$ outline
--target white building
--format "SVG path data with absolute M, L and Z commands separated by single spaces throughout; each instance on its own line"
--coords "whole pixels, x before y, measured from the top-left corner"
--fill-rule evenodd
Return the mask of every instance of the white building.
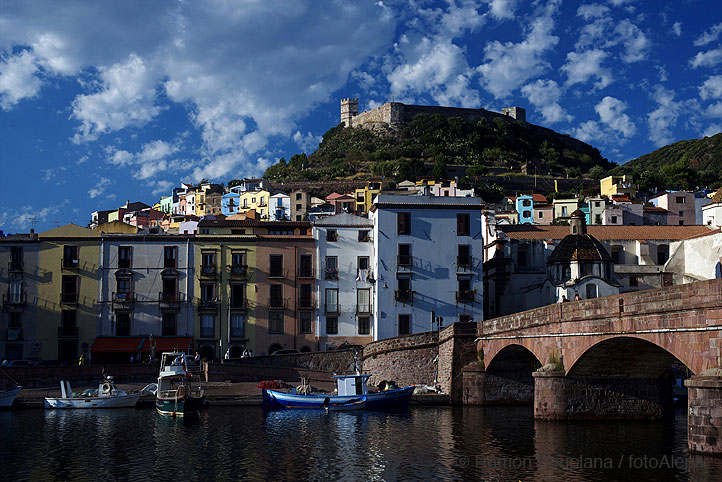
M 316 268 L 317 290 L 316 298 L 318 302 L 316 333 L 322 349 L 333 349 L 343 344 L 360 345 L 366 344 L 374 339 L 373 309 L 375 304 L 373 298 L 374 287 L 373 268 L 375 258 L 372 237 L 373 223 L 367 218 L 346 213 L 322 218 L 314 222 L 313 232 L 317 247 L 317 264 Z
M 481 199 L 472 197 L 434 197 L 379 194 L 370 212 L 370 219 L 374 221 L 373 241 L 376 260 L 374 267 L 374 286 L 375 298 L 373 340 L 389 338 L 401 335 L 430 331 L 438 327 L 432 323 L 432 313 L 443 318 L 443 327 L 457 321 L 481 321 L 483 312 L 483 289 L 482 254 L 484 228 L 482 224 Z
M 270 196 L 269 209 L 269 221 L 281 221 L 290 220 L 291 211 L 290 196 L 284 193 L 277 193 Z

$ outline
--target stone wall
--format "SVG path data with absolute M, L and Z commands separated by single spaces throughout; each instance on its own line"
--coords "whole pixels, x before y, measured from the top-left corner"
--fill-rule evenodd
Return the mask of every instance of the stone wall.
M 208 364 L 205 379 L 210 382 L 218 382 L 229 381 L 233 383 L 244 382 L 259 382 L 265 380 L 281 380 L 292 383 L 299 382 L 303 376 L 308 379 L 312 384 L 315 382 L 322 382 L 333 383 L 332 372 L 316 370 L 311 370 L 306 368 L 280 365 L 273 366 L 257 365 L 245 365 L 233 363 L 225 363 L 221 364 Z
M 688 388 L 688 445 L 690 452 L 706 454 L 722 455 L 722 377 L 716 376 L 700 376 L 688 380 L 684 383 Z
M 354 350 L 337 350 L 333 351 L 257 356 L 227 361 L 224 364 L 244 366 L 287 367 L 292 367 L 303 368 L 316 371 L 340 374 L 349 373 L 353 373 L 354 369 Z
M 364 349 L 362 358 L 363 372 L 372 375 L 369 381 L 369 385 L 375 385 L 384 380 L 394 380 L 399 386 L 416 385 L 430 385 L 434 383 L 436 365 L 434 361 L 439 351 L 438 341 L 439 337 L 439 332 L 427 332 L 383 340 L 368 344 Z
M 96 386 L 102 379 L 102 370 L 105 369 L 106 374 L 113 376 L 116 383 L 120 384 L 132 382 L 137 383 L 152 383 L 157 381 L 159 370 L 159 365 L 87 365 L 85 366 L 46 366 L 9 368 L 4 366 L 0 372 L 0 390 L 13 386 L 17 383 L 26 388 L 58 388 L 60 380 L 69 380 L 72 386 Z
M 445 328 L 440 332 L 439 341 L 438 382 L 443 392 L 450 395 L 451 403 L 461 403 L 463 398 L 463 380 L 462 371 L 465 366 L 477 359 L 476 345 L 475 341 L 476 335 L 476 323 L 472 322 L 465 323 L 457 322 Z

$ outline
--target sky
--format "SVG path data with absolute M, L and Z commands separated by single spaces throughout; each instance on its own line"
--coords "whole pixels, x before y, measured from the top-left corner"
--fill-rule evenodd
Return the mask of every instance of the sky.
M 0 230 L 9 233 L 47 230 L 70 222 L 86 226 L 94 210 L 114 209 L 130 200 L 153 204 L 182 182 L 196 182 L 204 178 L 217 182 L 259 175 L 280 158 L 315 150 L 324 133 L 339 122 L 340 98 L 358 97 L 360 112 L 389 102 L 481 108 L 499 112 L 506 106 L 524 106 L 529 122 L 569 134 L 599 148 L 603 156 L 620 164 L 675 141 L 713 135 L 722 131 L 722 8 L 718 0 L 600 0 L 591 2 L 563 0 L 334 1 L 330 0 L 107 0 L 0 0 L 0 187 Z

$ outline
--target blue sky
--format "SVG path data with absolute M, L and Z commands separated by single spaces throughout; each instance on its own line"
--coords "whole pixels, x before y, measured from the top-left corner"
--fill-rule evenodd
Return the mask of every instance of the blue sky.
M 6 232 L 40 231 L 68 223 L 87 224 L 92 210 L 116 208 L 128 199 L 153 203 L 182 181 L 197 181 L 205 177 L 217 182 L 258 175 L 279 158 L 314 150 L 323 133 L 339 122 L 339 99 L 359 96 L 362 111 L 392 100 L 418 104 L 481 107 L 496 111 L 511 104 L 526 107 L 528 121 L 575 136 L 599 148 L 606 158 L 621 163 L 672 142 L 722 132 L 722 8 L 717 0 L 610 0 L 583 2 L 566 0 L 394 1 L 259 0 L 49 1 L 0 0 L 0 155 L 3 201 L 0 210 L 0 228 Z

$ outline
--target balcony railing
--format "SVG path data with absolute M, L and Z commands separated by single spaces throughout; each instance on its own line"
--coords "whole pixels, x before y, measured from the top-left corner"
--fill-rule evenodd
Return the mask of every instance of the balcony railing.
M 243 310 L 247 309 L 248 305 L 247 299 L 235 299 L 231 298 L 230 304 L 230 308 L 233 310 Z
M 475 300 L 476 290 L 465 290 L 463 291 L 457 291 L 456 294 L 456 299 L 457 301 L 468 302 L 472 302 Z
M 338 303 L 325 303 L 324 308 L 325 313 L 339 313 L 339 307 Z
M 112 301 L 115 303 L 134 303 L 136 300 L 136 293 L 128 292 L 120 293 L 112 292 Z
M 472 260 L 471 256 L 457 256 L 457 268 L 460 270 L 466 271 L 470 269 L 472 265 Z
M 248 273 L 248 266 L 245 264 L 241 265 L 233 265 L 229 266 L 231 275 L 238 276 L 246 276 Z
M 159 302 L 164 303 L 177 303 L 181 302 L 185 300 L 185 293 L 175 292 L 159 292 L 158 297 Z
M 412 256 L 410 255 L 398 255 L 397 258 L 397 266 L 399 267 L 410 268 L 412 265 Z
M 77 304 L 79 298 L 78 293 L 61 293 L 61 298 L 60 300 L 62 304 Z
M 23 329 L 21 328 L 8 328 L 6 331 L 6 340 L 9 341 L 22 341 L 23 339 Z
M 286 299 L 281 297 L 270 297 L 269 299 L 268 306 L 269 308 L 280 309 L 285 309 L 287 304 Z
M 299 307 L 302 308 L 313 308 L 314 306 L 314 302 L 313 297 L 309 296 L 303 296 L 299 298 Z
M 394 290 L 394 296 L 396 301 L 403 302 L 412 302 L 413 300 L 413 296 L 414 292 L 411 290 Z
M 23 292 L 24 293 L 9 293 L 3 294 L 3 305 L 18 306 L 26 304 L 27 298 L 27 294 Z
M 201 273 L 201 275 L 208 276 L 212 276 L 216 274 L 216 265 L 214 264 L 203 264 L 200 269 Z
M 23 262 L 21 261 L 10 261 L 8 264 L 8 268 L 9 272 L 22 272 L 23 270 Z
M 299 271 L 298 278 L 309 279 L 311 279 L 315 277 L 314 268 L 309 268 L 311 269 L 300 269 Z
M 218 306 L 219 303 L 217 299 L 200 299 L 197 301 L 198 309 L 201 310 L 215 310 L 219 307 Z
M 58 338 L 78 338 L 79 330 L 77 326 L 69 326 L 65 327 L 61 326 L 62 327 L 58 327 Z
M 66 258 L 62 258 L 61 262 L 62 268 L 67 269 L 78 269 L 79 267 L 79 260 L 77 259 Z
M 371 304 L 357 304 L 356 306 L 356 310 L 357 314 L 367 314 L 371 313 Z
M 338 273 L 338 269 L 336 268 L 325 268 L 325 279 L 328 280 L 338 280 L 339 278 Z

